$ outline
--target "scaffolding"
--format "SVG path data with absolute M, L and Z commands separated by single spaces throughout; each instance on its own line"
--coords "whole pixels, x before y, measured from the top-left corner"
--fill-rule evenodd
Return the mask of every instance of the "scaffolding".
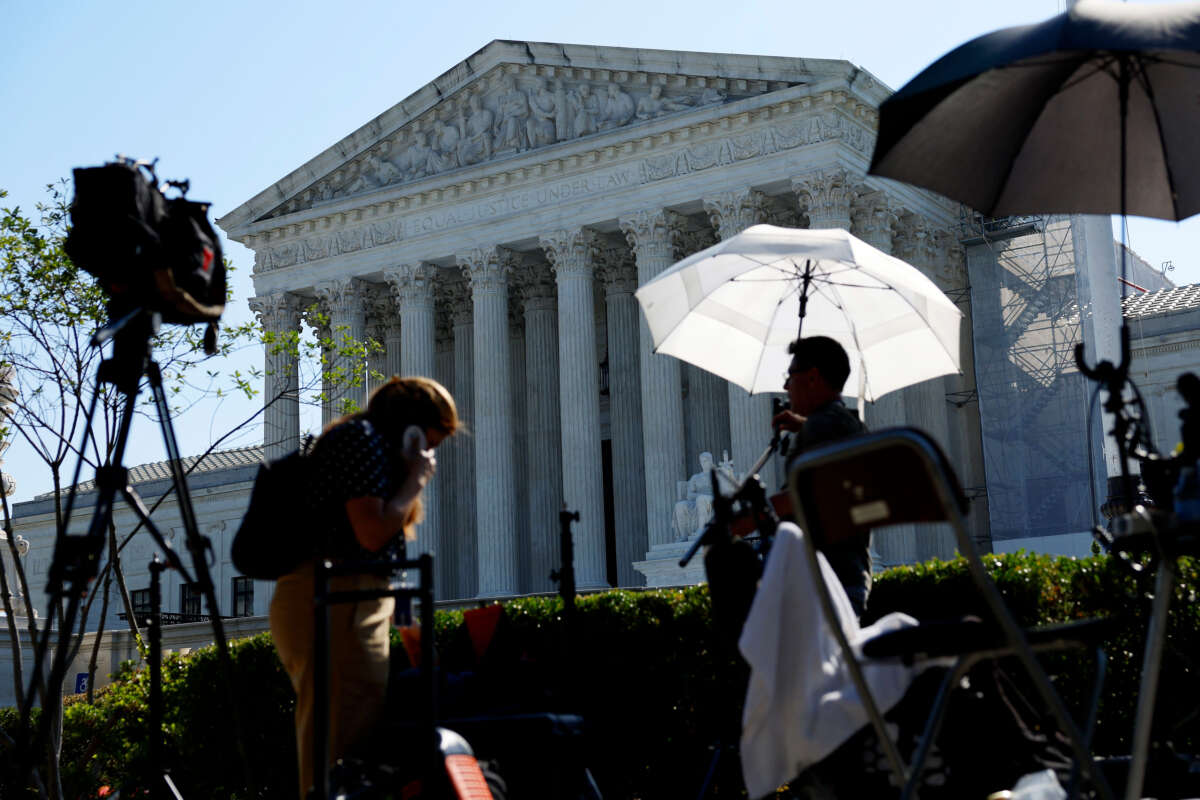
M 967 249 L 977 391 L 992 540 L 1021 539 L 1088 530 L 1096 517 L 1096 470 L 1103 472 L 1103 457 L 1089 441 L 1089 386 L 1074 364 L 1074 346 L 1085 339 L 1083 320 L 1091 303 L 1077 258 L 1072 218 L 1036 216 L 989 218 L 965 211 L 960 218 L 960 242 Z M 952 402 L 965 402 L 967 398 L 947 398 Z

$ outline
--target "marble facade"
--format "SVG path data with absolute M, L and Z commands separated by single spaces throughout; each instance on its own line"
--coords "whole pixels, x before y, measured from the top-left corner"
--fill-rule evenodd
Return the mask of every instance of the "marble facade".
M 879 105 L 889 89 L 849 62 L 495 41 L 217 221 L 228 235 L 255 251 L 253 308 L 266 329 L 280 335 L 301 329 L 305 308 L 321 307 L 333 327 L 380 342 L 387 371 L 435 375 L 453 391 L 472 431 L 445 449 L 421 544 L 441 555 L 442 597 L 492 596 L 552 589 L 547 573 L 557 560 L 557 510 L 563 504 L 582 513 L 574 531 L 579 587 L 680 582 L 687 577 L 670 567 L 681 545 L 671 530 L 677 483 L 692 473 L 700 452 L 729 453 L 737 469 L 750 465 L 769 439 L 770 402 L 665 356 L 654 355 L 633 291 L 677 260 L 758 222 L 845 229 L 916 264 L 947 290 L 966 286 L 965 262 L 957 243 L 957 207 L 927 192 L 866 176 Z M 937 379 L 867 409 L 869 424 L 915 422 L 932 431 L 959 463 L 980 462 L 978 441 L 952 435 L 975 408 L 946 403 L 947 381 Z M 288 451 L 299 438 L 296 365 L 266 354 L 268 378 L 283 399 L 266 409 L 264 444 L 267 456 Z M 938 536 L 915 533 L 885 563 L 946 554 Z M 779 469 L 771 468 L 767 481 L 779 485 Z

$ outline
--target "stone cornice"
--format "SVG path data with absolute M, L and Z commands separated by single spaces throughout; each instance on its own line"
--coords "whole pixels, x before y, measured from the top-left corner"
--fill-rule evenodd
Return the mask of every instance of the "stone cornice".
M 1200 348 L 1200 338 L 1191 338 L 1180 341 L 1149 344 L 1142 346 L 1135 344 L 1131 345 L 1131 354 L 1146 357 L 1162 354 L 1186 351 Z
M 687 75 L 691 78 L 817 84 L 833 81 L 849 87 L 877 106 L 890 91 L 866 71 L 844 61 L 736 55 L 506 41 L 492 42 L 234 210 L 220 221 L 222 227 L 236 240 L 248 223 L 330 173 L 392 133 L 431 110 L 445 99 L 462 91 L 483 76 L 501 67 L 529 69 L 551 78 L 582 77 L 588 72 L 609 74 L 634 71 L 669 78 Z

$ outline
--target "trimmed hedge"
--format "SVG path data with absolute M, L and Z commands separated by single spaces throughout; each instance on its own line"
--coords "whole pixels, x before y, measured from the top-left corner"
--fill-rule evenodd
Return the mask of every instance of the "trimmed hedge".
M 606 797 L 672 798 L 694 795 L 703 780 L 716 740 L 736 741 L 745 667 L 711 636 L 707 587 L 697 586 L 679 590 L 613 591 L 579 598 L 573 655 L 567 656 L 561 604 L 557 598 L 525 598 L 506 603 L 506 623 L 497 638 L 507 667 L 496 665 L 506 689 L 519 686 L 528 698 L 547 686 L 559 690 L 543 700 L 549 708 L 581 712 L 589 722 L 589 764 Z M 1106 646 L 1110 669 L 1094 748 L 1101 753 L 1127 752 L 1152 584 L 1103 556 L 1080 560 L 1019 554 L 987 557 L 987 564 L 1011 607 L 1025 625 L 1120 614 L 1122 621 Z M 214 648 L 205 648 L 185 658 L 170 656 L 164 666 L 165 721 L 163 735 L 173 775 L 186 797 L 249 797 Z M 146 761 L 147 671 L 126 666 L 91 706 L 78 696 L 65 700 L 63 777 L 66 797 L 94 797 L 103 784 L 128 790 L 141 785 Z M 266 634 L 231 643 L 237 679 L 237 703 L 261 798 L 296 796 L 291 689 Z M 1200 686 L 1188 657 L 1200 652 L 1200 568 L 1195 560 L 1183 559 L 1168 634 L 1170 652 L 1162 675 L 1159 729 L 1184 752 L 1200 751 L 1200 720 L 1185 716 L 1200 703 Z M 893 569 L 877 577 L 868 612 L 872 618 L 899 609 L 922 619 L 981 612 L 962 559 Z M 446 672 L 470 666 L 469 644 L 460 612 L 439 612 L 436 622 L 440 663 Z M 1071 704 L 1079 704 L 1094 671 L 1090 655 L 1075 653 L 1054 657 L 1056 680 Z M 718 775 L 716 797 L 742 796 L 735 759 L 726 758 Z M 393 650 L 397 671 L 407 665 L 401 647 Z M 13 715 L 0 712 L 0 726 L 12 732 Z

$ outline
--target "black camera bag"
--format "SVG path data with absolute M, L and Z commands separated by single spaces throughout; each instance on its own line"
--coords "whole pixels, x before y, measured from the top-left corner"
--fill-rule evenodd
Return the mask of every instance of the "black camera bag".
M 165 321 L 185 324 L 204 321 L 214 321 L 222 315 L 226 297 L 226 272 L 219 238 L 207 218 L 209 204 L 177 198 L 167 201 L 168 214 L 161 227 L 164 264 L 170 267 L 155 272 L 161 297 L 170 300 L 170 308 L 163 308 Z
M 166 199 L 144 169 L 126 163 L 112 163 L 97 167 L 74 169 L 75 194 L 70 208 L 72 225 L 63 247 L 74 263 L 96 277 L 100 286 L 112 297 L 162 313 L 165 322 L 179 324 L 208 323 L 204 349 L 213 354 L 216 346 L 216 323 L 222 315 L 226 298 L 226 274 L 220 240 L 206 217 L 210 205 L 181 198 Z
M 312 436 L 307 436 L 297 450 L 262 464 L 257 472 L 249 504 L 231 545 L 231 558 L 236 569 L 244 575 L 255 579 L 274 580 L 293 571 L 316 553 L 318 527 L 306 502 L 308 481 L 312 462 L 309 456 L 312 446 Z
M 63 247 L 74 263 L 96 277 L 102 288 L 114 295 L 136 292 L 148 282 L 149 274 L 161 260 L 161 227 L 168 214 L 166 199 L 138 168 L 114 163 L 99 167 L 77 168 L 73 171 L 75 192 L 70 209 L 72 224 Z

